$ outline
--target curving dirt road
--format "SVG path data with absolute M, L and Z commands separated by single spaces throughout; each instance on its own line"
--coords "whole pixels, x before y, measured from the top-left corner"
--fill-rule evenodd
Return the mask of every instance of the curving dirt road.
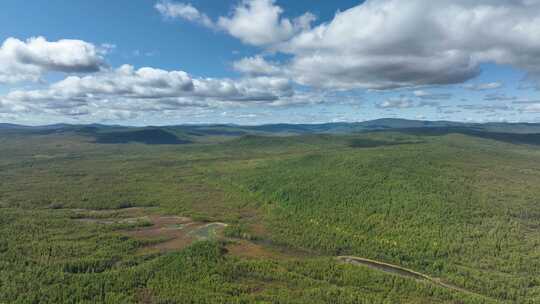
M 364 258 L 351 256 L 339 256 L 335 258 L 341 262 L 349 264 L 358 265 L 363 265 L 375 269 L 389 273 L 392 273 L 404 277 L 412 278 L 417 280 L 424 281 L 449 289 L 460 292 L 466 293 L 485 298 L 489 298 L 484 295 L 476 293 L 472 291 L 461 288 L 452 284 L 443 282 L 441 279 L 432 277 L 422 273 L 396 265 Z

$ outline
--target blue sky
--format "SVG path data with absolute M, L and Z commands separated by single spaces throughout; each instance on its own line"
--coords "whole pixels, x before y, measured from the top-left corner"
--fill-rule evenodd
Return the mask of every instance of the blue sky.
M 153 0 L 27 1 L 3 0 L 0 7 L 0 121 L 26 124 L 75 123 L 116 123 L 133 125 L 199 123 L 223 123 L 256 124 L 284 122 L 295 123 L 314 123 L 336 121 L 361 121 L 386 117 L 433 120 L 540 122 L 540 43 L 534 34 L 540 32 L 540 23 L 533 12 L 540 7 L 539 1 L 440 1 L 414 0 L 326 1 L 244 0 L 224 1 L 196 0 L 190 2 Z

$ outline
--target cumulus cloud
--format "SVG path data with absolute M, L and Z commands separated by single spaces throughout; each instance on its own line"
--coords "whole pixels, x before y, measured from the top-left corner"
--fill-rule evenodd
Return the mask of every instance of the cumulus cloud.
M 471 90 L 480 91 L 491 90 L 500 88 L 504 85 L 500 82 L 492 82 L 490 83 L 470 84 L 468 84 L 464 85 L 464 88 Z
M 229 16 L 220 17 L 215 23 L 189 4 L 161 2 L 156 6 L 163 14 L 173 17 L 178 17 L 220 28 L 245 43 L 281 51 L 292 55 L 292 59 L 284 69 L 298 83 L 319 88 L 340 89 L 386 89 L 432 85 L 460 84 L 479 75 L 481 63 L 488 62 L 512 65 L 527 71 L 532 75 L 540 74 L 540 42 L 535 38 L 540 32 L 540 20 L 534 12 L 540 10 L 540 2 L 519 0 L 513 1 L 487 1 L 443 0 L 439 1 L 417 0 L 406 1 L 392 0 L 369 0 L 345 11 L 336 13 L 332 20 L 312 28 L 314 16 L 308 13 L 293 20 L 283 17 L 283 9 L 272 0 L 242 0 L 233 10 Z M 502 82 L 471 84 L 464 86 L 472 90 L 485 90 L 501 88 Z
M 229 16 L 221 16 L 215 21 L 190 4 L 161 0 L 154 7 L 164 16 L 170 18 L 180 18 L 189 21 L 202 24 L 210 28 L 222 30 L 236 38 L 247 44 L 258 46 L 271 46 L 288 40 L 298 33 L 305 30 L 309 30 L 313 21 L 317 18 L 312 13 L 306 13 L 292 20 L 291 19 L 282 17 L 283 9 L 279 6 L 275 4 L 275 0 L 242 0 L 234 8 Z
M 14 38 L 7 38 L 0 47 L 0 83 L 11 83 L 23 81 L 39 81 L 44 73 L 52 71 L 71 73 L 80 73 L 95 72 L 105 67 L 105 62 L 103 56 L 111 47 L 109 44 L 102 48 L 81 40 L 70 40 L 66 39 L 55 41 L 48 41 L 43 37 L 35 37 L 24 41 Z
M 291 55 L 292 60 L 281 64 L 281 70 L 299 84 L 326 89 L 387 89 L 433 85 L 461 84 L 479 75 L 482 63 L 506 64 L 527 71 L 530 79 L 540 79 L 540 23 L 537 13 L 540 9 L 540 1 L 520 0 L 509 1 L 497 0 L 468 1 L 464 0 L 443 0 L 439 1 L 421 0 L 402 1 L 398 0 L 368 0 L 343 12 L 337 12 L 333 19 L 313 27 L 314 15 L 307 13 L 293 20 L 283 17 L 283 9 L 272 0 L 241 0 L 228 16 L 223 16 L 214 22 L 189 4 L 161 2 L 156 6 L 163 14 L 209 25 L 223 30 L 247 44 L 259 46 Z M 270 69 L 259 58 L 239 62 L 239 70 L 256 71 L 247 65 L 259 64 L 258 70 Z M 501 82 L 464 85 L 469 90 L 488 90 L 501 88 Z
M 281 68 L 274 63 L 269 62 L 265 60 L 262 56 L 255 56 L 253 57 L 247 57 L 233 63 L 233 66 L 235 70 L 248 75 L 277 75 L 283 72 Z
M 481 63 L 488 62 L 513 65 L 533 73 L 540 71 L 540 42 L 535 38 L 540 32 L 540 21 L 536 12 L 540 10 L 540 2 L 508 1 L 454 1 L 446 0 L 438 1 L 416 0 L 407 1 L 391 0 L 368 0 L 362 4 L 336 15 L 332 21 L 296 36 L 289 45 L 287 50 L 296 56 L 293 66 L 301 82 L 319 86 L 326 86 L 325 78 L 336 79 L 329 85 L 347 87 L 387 88 L 420 85 L 461 83 L 478 75 Z M 320 73 L 316 73 L 315 67 L 324 66 Z
M 445 0 L 439 1 L 417 0 L 406 1 L 392 0 L 370 0 L 343 12 L 337 13 L 333 20 L 295 36 L 284 50 L 295 56 L 291 67 L 299 82 L 314 86 L 346 88 L 357 87 L 378 89 L 413 86 L 461 83 L 479 75 L 481 62 L 489 62 L 512 65 L 534 73 L 540 71 L 540 41 L 535 38 L 540 32 L 540 21 L 536 12 L 540 10 L 540 2 L 510 1 L 455 1 Z M 500 85 L 493 83 L 484 88 L 492 88 Z
M 275 0 L 239 0 L 229 14 L 213 19 L 188 3 L 159 0 L 154 8 L 167 18 L 178 18 L 226 33 L 247 44 L 261 47 L 263 56 L 247 57 L 233 63 L 233 68 L 242 74 L 240 79 L 194 77 L 185 72 L 146 68 L 137 69 L 128 65 L 115 69 L 107 68 L 103 56 L 115 46 L 98 46 L 79 40 L 48 41 L 41 36 L 24 41 L 9 37 L 0 47 L 0 82 L 39 81 L 46 72 L 53 71 L 77 74 L 41 89 L 13 90 L 0 98 L 0 111 L 56 111 L 71 116 L 94 115 L 99 107 L 114 117 L 131 117 L 129 113 L 140 110 L 168 112 L 180 108 L 203 108 L 249 104 L 285 106 L 334 101 L 326 92 L 356 92 L 360 89 L 378 90 L 404 88 L 415 90 L 412 95 L 380 101 L 376 106 L 385 109 L 400 109 L 418 106 L 440 106 L 439 101 L 452 99 L 452 94 L 431 92 L 434 85 L 460 84 L 463 88 L 476 91 L 494 90 L 503 87 L 502 82 L 462 84 L 480 74 L 483 63 L 504 64 L 528 72 L 527 81 L 540 80 L 540 25 L 540 0 L 438 0 L 367 0 L 345 11 L 337 12 L 330 21 L 313 26 L 315 18 L 310 12 L 296 18 L 287 17 Z M 486 94 L 485 100 L 518 100 L 504 95 Z M 489 106 L 492 111 L 503 111 L 503 106 Z M 480 111 L 478 108 L 464 106 L 461 110 Z M 294 88 L 307 88 L 305 92 L 295 92 Z M 534 102 L 522 106 L 534 109 Z M 270 57 L 278 52 L 285 56 Z
M 163 0 L 156 3 L 155 8 L 157 10 L 164 16 L 168 18 L 180 18 L 189 21 L 202 24 L 203 25 L 210 28 L 214 28 L 215 26 L 214 22 L 205 14 L 201 12 L 190 4 L 183 3 L 179 3 Z
M 235 7 L 231 16 L 219 18 L 218 25 L 232 36 L 238 38 L 244 43 L 259 46 L 270 45 L 280 43 L 289 39 L 299 32 L 310 28 L 311 24 L 316 18 L 313 14 L 307 13 L 293 20 L 282 17 L 283 9 L 275 4 L 275 0 L 243 0 L 239 5 Z
M 213 79 L 209 78 L 201 79 L 194 79 L 195 88 L 193 96 L 205 98 L 213 98 L 225 101 L 274 101 L 284 97 L 291 97 L 294 93 L 291 82 L 285 78 L 260 76 L 262 77 L 249 77 L 238 80 L 224 79 Z
M 377 109 L 378 108 L 385 109 L 401 109 L 414 107 L 414 104 L 412 100 L 408 98 L 404 97 L 400 97 L 398 98 L 390 98 L 376 104 Z
M 324 104 L 359 104 L 360 98 L 357 96 L 350 96 L 346 94 L 335 94 L 334 92 L 324 91 L 319 91 L 306 90 L 302 91 L 295 91 L 294 94 L 289 96 L 278 99 L 268 104 L 269 106 L 276 107 L 299 107 L 311 105 Z
M 146 67 L 137 69 L 129 65 L 124 65 L 114 70 L 109 70 L 83 77 L 77 76 L 71 76 L 52 84 L 45 89 L 35 90 L 14 90 L 0 98 L 2 104 L 29 106 L 42 111 L 52 111 L 65 115 L 85 115 L 87 110 L 99 108 L 114 110 L 131 111 L 164 111 L 190 107 L 213 107 L 250 104 L 272 104 L 282 99 L 290 100 L 294 94 L 290 81 L 283 78 L 262 76 L 238 79 L 195 78 L 183 71 L 169 71 Z

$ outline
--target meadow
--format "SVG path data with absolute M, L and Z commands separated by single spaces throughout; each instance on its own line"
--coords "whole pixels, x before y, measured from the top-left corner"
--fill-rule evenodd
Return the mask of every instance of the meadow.
M 391 129 L 342 134 L 267 134 L 255 129 L 239 130 L 223 126 L 206 131 L 175 128 L 130 131 L 82 129 L 28 131 L 0 130 L 0 303 L 532 303 L 540 302 L 540 154 L 536 134 L 511 135 L 467 130 L 436 132 L 414 129 Z M 221 222 L 227 225 L 216 237 L 195 241 L 175 250 L 151 250 L 152 246 L 168 241 L 162 237 L 139 239 L 132 233 L 153 223 L 120 221 L 135 209 L 138 217 L 165 216 L 186 217 L 198 225 Z M 336 256 L 356 256 L 405 267 L 455 286 L 458 290 L 365 266 L 340 262 Z M 111 224 L 95 221 L 80 221 L 81 217 L 113 219 Z

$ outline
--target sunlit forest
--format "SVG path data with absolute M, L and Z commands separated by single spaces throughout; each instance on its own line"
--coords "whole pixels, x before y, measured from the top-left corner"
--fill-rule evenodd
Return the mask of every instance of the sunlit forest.
M 0 303 L 420 303 L 538 303 L 540 299 L 540 155 L 538 136 L 513 126 L 511 130 L 467 128 L 392 128 L 388 130 L 349 130 L 340 133 L 329 130 L 274 130 L 217 126 L 205 129 L 175 128 L 118 129 L 64 126 L 52 129 L 25 130 L 6 128 L 0 131 Z M 357 257 L 374 263 L 351 263 L 341 257 Z

